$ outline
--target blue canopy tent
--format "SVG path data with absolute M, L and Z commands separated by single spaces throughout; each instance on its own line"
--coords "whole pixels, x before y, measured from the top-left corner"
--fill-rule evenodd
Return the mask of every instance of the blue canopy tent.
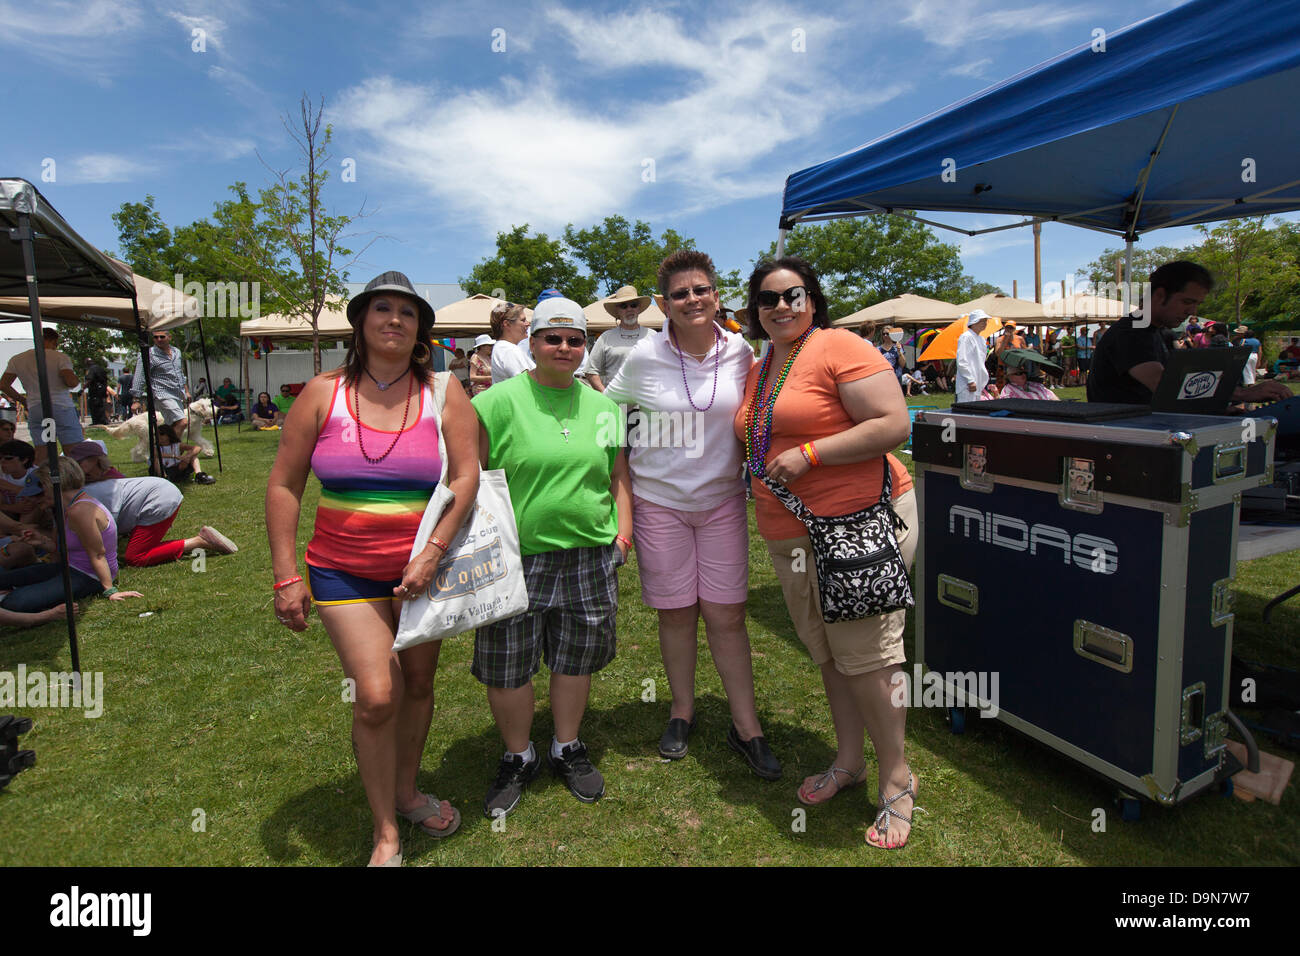
M 1108 34 L 836 158 L 791 174 L 785 184 L 780 240 L 798 222 L 917 210 L 1031 216 L 1020 222 L 974 231 L 923 218 L 929 224 L 972 235 L 1047 221 L 1068 223 L 1124 237 L 1129 246 L 1145 230 L 1300 209 L 1300 124 L 1293 119 L 1300 99 L 1300 1 L 1257 3 L 1252 0 L 1197 0 Z

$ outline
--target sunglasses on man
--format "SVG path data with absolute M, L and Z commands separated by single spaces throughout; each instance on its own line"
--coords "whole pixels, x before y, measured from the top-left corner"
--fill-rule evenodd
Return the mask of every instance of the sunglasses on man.
M 692 294 L 698 298 L 704 298 L 714 291 L 712 285 L 700 285 L 689 288 L 676 290 L 669 293 L 669 297 L 672 301 L 679 302 L 685 302 Z
M 553 347 L 557 347 L 566 342 L 570 348 L 575 349 L 584 347 L 586 340 L 584 336 L 577 335 L 563 336 L 557 333 L 543 333 L 541 336 L 543 342 L 547 345 Z
M 762 290 L 757 293 L 756 298 L 759 308 L 770 309 L 777 307 L 779 301 L 783 300 L 794 309 L 801 309 L 808 296 L 808 290 L 802 286 L 795 286 L 778 293 L 770 290 Z

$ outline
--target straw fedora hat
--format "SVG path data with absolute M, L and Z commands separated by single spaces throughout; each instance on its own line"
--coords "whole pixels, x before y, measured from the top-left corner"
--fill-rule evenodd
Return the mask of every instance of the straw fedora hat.
M 603 302 L 604 308 L 612 316 L 618 319 L 621 306 L 634 301 L 638 307 L 638 314 L 645 311 L 649 306 L 651 299 L 649 295 L 638 296 L 635 287 L 629 285 L 620 288 Z

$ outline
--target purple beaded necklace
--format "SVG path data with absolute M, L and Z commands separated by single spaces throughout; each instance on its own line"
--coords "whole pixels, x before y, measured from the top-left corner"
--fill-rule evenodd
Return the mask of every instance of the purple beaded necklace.
M 708 404 L 702 408 L 696 405 L 692 396 L 687 378 L 683 352 L 677 341 L 675 330 L 670 323 L 669 328 L 670 338 L 674 347 L 678 353 L 683 383 L 689 403 L 694 410 L 702 412 L 710 410 L 715 401 L 719 375 L 721 334 L 715 325 L 713 329 L 714 335 L 714 354 L 715 364 L 713 378 L 712 394 Z

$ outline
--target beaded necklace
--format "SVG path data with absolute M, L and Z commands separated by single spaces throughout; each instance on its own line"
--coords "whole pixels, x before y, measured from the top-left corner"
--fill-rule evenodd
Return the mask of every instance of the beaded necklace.
M 721 335 L 715 325 L 713 329 L 714 335 L 714 350 L 715 365 L 714 369 L 712 393 L 709 403 L 702 408 L 696 405 L 691 394 L 687 377 L 684 361 L 683 351 L 677 341 L 674 328 L 669 325 L 670 338 L 674 347 L 678 352 L 683 383 L 689 403 L 694 410 L 702 412 L 710 410 L 716 399 L 720 362 Z M 686 353 L 698 358 L 694 353 Z M 703 355 L 708 355 L 707 350 Z
M 404 432 L 407 422 L 416 377 L 412 376 L 411 381 L 408 385 L 408 393 L 405 404 L 403 417 L 401 425 L 389 448 L 379 458 L 373 458 L 369 456 L 364 447 L 363 433 L 364 429 L 361 419 L 359 397 L 359 388 L 354 388 L 355 402 L 355 408 L 354 417 L 357 424 L 357 437 L 359 448 L 365 460 L 371 464 L 378 464 L 387 458 L 392 452 Z
M 767 399 L 763 399 L 771 364 L 773 349 L 768 348 L 759 372 L 754 395 L 746 409 L 745 428 L 745 441 L 746 461 L 751 474 L 758 476 L 765 474 L 766 457 L 770 447 L 773 411 L 776 400 L 791 369 L 803 346 L 817 329 L 816 325 L 811 325 L 795 342 Z

